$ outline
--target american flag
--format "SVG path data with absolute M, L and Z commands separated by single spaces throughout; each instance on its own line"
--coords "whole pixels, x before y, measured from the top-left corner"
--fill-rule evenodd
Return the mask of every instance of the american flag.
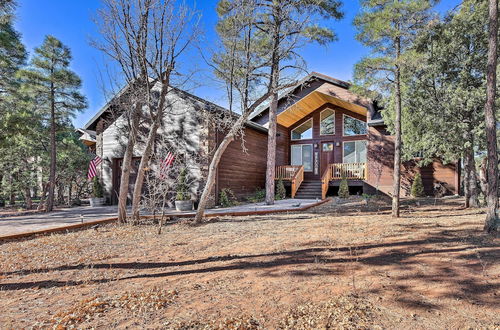
M 175 159 L 175 157 L 173 153 L 169 152 L 163 161 L 161 162 L 160 167 L 160 178 L 163 179 L 167 176 L 166 175 L 167 170 L 171 164 L 172 164 Z
M 96 154 L 95 158 L 90 161 L 89 166 L 88 172 L 88 176 L 87 176 L 89 180 L 96 176 L 97 174 L 97 167 L 100 163 L 101 165 L 102 159 L 98 156 Z

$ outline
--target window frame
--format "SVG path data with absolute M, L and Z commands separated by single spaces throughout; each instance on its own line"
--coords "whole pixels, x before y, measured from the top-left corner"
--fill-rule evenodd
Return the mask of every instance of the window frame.
M 336 126 L 335 128 L 336 120 L 336 112 L 334 109 L 328 108 L 324 108 L 320 113 L 320 121 L 319 126 L 320 136 L 331 136 L 336 134 Z M 333 111 L 333 133 L 323 134 L 322 129 L 322 113 L 328 110 Z
M 305 141 L 314 139 L 314 121 L 312 117 L 310 119 L 306 120 L 302 123 L 294 128 L 290 130 L 290 140 L 293 141 Z M 298 128 L 309 122 L 310 120 L 311 122 L 311 130 L 312 130 L 311 134 L 311 138 L 303 139 L 294 139 L 293 136 L 293 131 Z
M 363 136 L 368 134 L 368 127 L 367 122 L 354 117 L 347 114 L 343 114 L 342 131 L 342 136 L 344 137 L 348 137 Z M 349 117 L 355 120 L 357 120 L 365 123 L 366 131 L 366 133 L 362 134 L 346 135 L 345 132 L 346 132 L 345 127 L 345 117 Z M 347 141 L 350 142 L 352 141 Z
M 345 143 L 354 143 L 355 145 L 354 152 L 356 155 L 356 142 L 365 142 L 366 154 L 366 158 L 368 157 L 368 153 L 367 155 L 368 149 L 368 140 L 364 140 L 360 139 L 361 140 L 343 141 L 342 144 L 342 163 L 347 163 L 344 161 L 345 157 L 345 149 L 344 147 Z M 367 163 L 367 159 L 363 162 L 358 161 L 354 163 Z M 348 163 L 351 164 L 353 163 Z
M 298 146 L 300 146 L 301 150 L 301 165 L 304 166 L 303 163 L 303 147 L 306 146 L 310 146 L 311 150 L 311 168 L 312 169 L 308 170 L 304 167 L 304 172 L 313 172 L 314 168 L 314 151 L 313 144 L 311 143 L 305 143 L 303 144 L 294 144 L 290 145 L 290 163 L 292 166 L 296 166 L 291 164 L 292 162 L 292 148 Z

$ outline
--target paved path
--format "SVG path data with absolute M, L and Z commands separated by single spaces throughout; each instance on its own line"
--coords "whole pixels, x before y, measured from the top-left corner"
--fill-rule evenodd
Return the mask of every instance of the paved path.
M 39 231 L 73 225 L 81 223 L 83 218 L 83 222 L 88 222 L 117 216 L 117 206 L 109 206 L 93 208 L 88 206 L 67 208 L 48 213 L 40 213 L 28 215 L 0 218 L 0 237 L 5 236 Z M 269 211 L 291 210 L 311 205 L 317 202 L 317 200 L 308 200 L 286 199 L 288 200 L 276 201 L 275 205 L 268 205 L 261 203 L 247 204 L 228 208 L 208 209 L 205 214 L 258 212 Z M 172 209 L 167 213 L 170 215 L 187 215 L 194 212 L 178 212 Z

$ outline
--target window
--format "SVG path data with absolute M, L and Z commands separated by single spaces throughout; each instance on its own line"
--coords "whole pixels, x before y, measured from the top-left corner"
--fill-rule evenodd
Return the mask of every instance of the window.
M 333 110 L 329 109 L 324 109 L 320 114 L 320 135 L 331 135 L 335 134 L 335 113 Z
M 334 143 L 324 143 L 323 142 L 322 149 L 324 152 L 328 152 L 333 151 L 334 145 Z
M 350 142 L 344 142 L 343 149 L 343 163 L 362 163 L 366 162 L 366 149 L 367 141 L 352 141 Z
M 291 139 L 294 140 L 299 140 L 312 139 L 313 123 L 312 119 L 310 119 L 305 122 L 296 128 L 291 131 Z
M 312 144 L 306 144 L 302 145 L 291 145 L 291 165 L 304 165 L 304 171 L 308 171 L 308 172 L 312 171 L 313 166 L 312 155 Z
M 356 119 L 347 115 L 344 115 L 344 131 L 343 135 L 345 136 L 362 135 L 367 134 L 367 129 L 366 122 Z

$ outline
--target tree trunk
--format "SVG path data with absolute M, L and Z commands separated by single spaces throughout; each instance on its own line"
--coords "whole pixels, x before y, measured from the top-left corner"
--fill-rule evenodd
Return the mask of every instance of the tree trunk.
M 274 91 L 271 100 L 269 115 L 268 140 L 267 153 L 266 183 L 266 205 L 273 205 L 275 198 L 275 182 L 276 150 L 277 118 L 276 118 L 278 95 Z
M 72 180 L 69 181 L 68 190 L 68 201 L 67 206 L 71 206 L 72 204 Z
M 25 198 L 26 209 L 30 210 L 31 208 L 32 210 L 32 203 L 31 192 L 29 187 L 26 187 L 24 192 Z
M 47 184 L 43 185 L 42 193 L 40 197 L 40 201 L 37 208 L 37 211 L 39 211 L 43 210 L 45 204 L 45 200 L 49 184 L 50 183 L 45 183 Z
M 465 206 L 475 208 L 479 207 L 478 191 L 477 180 L 477 172 L 475 166 L 474 154 L 473 143 L 474 143 L 472 133 L 468 131 L 467 136 L 469 143 L 470 141 L 470 146 L 466 148 L 464 156 L 464 163 L 465 171 L 467 175 L 464 178 L 464 187 L 466 187 L 466 193 L 467 191 Z
M 135 222 L 139 220 L 140 214 L 139 206 L 142 195 L 142 190 L 144 182 L 145 170 L 149 163 L 160 124 L 162 122 L 164 113 L 165 101 L 168 92 L 170 71 L 164 74 L 169 76 L 162 82 L 162 87 L 159 98 L 159 102 L 156 111 L 156 115 L 152 116 L 152 120 L 153 122 L 148 135 L 145 148 L 142 155 L 134 187 L 132 199 L 132 216 Z
M 470 205 L 469 206 L 470 199 L 470 169 L 468 166 L 469 161 L 466 161 L 467 156 L 467 152 L 465 151 L 464 150 L 463 165 L 464 163 L 463 174 L 463 178 L 464 198 L 464 207 L 469 209 Z
M 489 0 L 489 46 L 487 68 L 487 100 L 485 106 L 485 113 L 486 135 L 487 142 L 488 166 L 487 176 L 488 180 L 487 207 L 487 214 L 485 222 L 484 230 L 490 233 L 500 231 L 500 221 L 498 213 L 498 152 L 496 132 L 497 126 L 495 115 L 496 81 L 497 58 L 498 36 L 498 0 Z
M 479 171 L 479 178 L 481 190 L 482 195 L 484 196 L 485 200 L 488 193 L 487 173 L 488 163 L 488 158 L 484 157 L 481 163 Z
M 127 217 L 127 209 L 126 211 L 127 204 L 130 176 L 130 169 L 132 161 L 133 156 L 133 152 L 137 138 L 140 115 L 143 107 L 139 104 L 135 105 L 131 118 L 127 144 L 122 164 L 122 170 L 120 184 L 118 203 L 118 221 L 121 223 L 125 222 Z
M 273 15 L 275 19 L 275 23 L 273 33 L 273 46 L 271 60 L 270 85 L 271 99 L 269 108 L 268 129 L 267 163 L 266 172 L 266 205 L 273 205 L 275 200 L 275 183 L 276 149 L 277 119 L 278 91 L 280 64 L 279 52 L 280 38 L 280 24 L 276 21 L 279 16 L 279 4 L 273 8 Z
M 45 211 L 49 212 L 53 210 L 54 202 L 55 182 L 56 172 L 56 155 L 57 157 L 56 148 L 56 129 L 55 106 L 55 96 L 54 83 L 51 81 L 50 100 L 51 111 L 50 138 L 50 163 L 49 180 L 49 184 L 47 200 Z M 54 74 L 51 70 L 51 76 Z
M 395 70 L 395 87 L 396 91 L 395 96 L 395 132 L 394 155 L 393 189 L 392 204 L 392 217 L 400 217 L 400 176 L 401 154 L 401 114 L 402 110 L 401 93 L 401 75 L 399 63 L 396 63 Z M 399 36 L 396 40 L 396 48 L 397 54 L 396 61 L 399 61 L 401 42 Z
M 220 143 L 215 152 L 210 163 L 209 167 L 209 171 L 205 185 L 198 206 L 195 218 L 195 223 L 201 223 L 203 218 L 206 207 L 208 201 L 214 185 L 216 177 L 217 169 L 221 158 L 230 143 L 234 141 L 235 135 L 238 130 L 245 122 L 248 117 L 249 113 L 240 116 L 233 127 Z

